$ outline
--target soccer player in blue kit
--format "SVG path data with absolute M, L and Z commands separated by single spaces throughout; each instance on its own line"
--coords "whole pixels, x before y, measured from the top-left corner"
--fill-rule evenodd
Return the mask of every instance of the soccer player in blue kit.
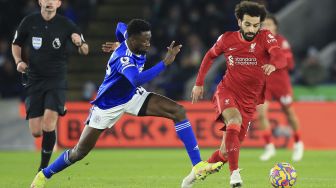
M 167 53 L 164 59 L 149 69 L 142 72 L 146 58 L 146 52 L 150 49 L 151 30 L 149 22 L 139 19 L 132 19 L 128 25 L 119 22 L 117 28 L 116 35 L 120 43 L 120 45 L 112 54 L 108 62 L 105 78 L 99 89 L 98 94 L 95 100 L 91 102 L 93 104 L 85 127 L 76 146 L 73 149 L 67 150 L 63 153 L 51 164 L 38 173 L 31 184 L 31 188 L 44 188 L 47 179 L 85 157 L 95 145 L 101 133 L 106 129 L 111 127 L 126 113 L 137 116 L 153 116 L 162 117 L 170 119 L 174 122 L 176 131 L 179 138 L 183 142 L 193 166 L 196 179 L 204 179 L 210 174 L 219 170 L 223 163 L 210 163 L 201 160 L 200 153 L 197 142 L 190 123 L 185 114 L 185 109 L 174 101 L 170 99 L 160 95 L 146 91 L 141 85 L 150 81 L 172 63 L 183 45 L 174 46 L 174 40 L 167 49 Z

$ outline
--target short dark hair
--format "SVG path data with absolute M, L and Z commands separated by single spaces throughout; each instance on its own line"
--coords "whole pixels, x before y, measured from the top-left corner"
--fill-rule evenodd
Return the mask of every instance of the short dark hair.
M 266 17 L 266 19 L 271 19 L 274 23 L 277 27 L 278 26 L 278 22 L 276 18 L 273 14 L 268 13 Z
M 127 27 L 127 31 L 128 37 L 131 37 L 133 35 L 137 35 L 142 33 L 143 32 L 149 31 L 151 30 L 151 26 L 147 21 L 140 19 L 133 19 L 128 23 Z
M 262 23 L 265 19 L 266 15 L 266 9 L 264 5 L 255 2 L 249 1 L 243 1 L 236 5 L 235 10 L 235 15 L 237 19 L 241 19 L 242 20 L 244 15 L 246 14 L 253 17 L 259 17 L 260 15 L 260 20 Z

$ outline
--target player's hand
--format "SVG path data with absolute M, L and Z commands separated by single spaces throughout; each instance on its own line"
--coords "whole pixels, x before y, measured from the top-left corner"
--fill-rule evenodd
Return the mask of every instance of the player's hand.
M 118 42 L 105 42 L 105 44 L 102 44 L 102 51 L 106 53 L 109 53 L 115 51 L 120 45 L 120 43 Z
M 71 36 L 72 41 L 75 46 L 80 47 L 81 46 L 83 41 L 82 40 L 79 34 L 75 33 L 74 32 Z
M 192 103 L 196 103 L 199 99 L 203 99 L 204 89 L 204 87 L 202 86 L 194 86 L 192 90 L 191 96 L 192 100 Z
M 18 63 L 17 66 L 17 71 L 22 73 L 26 73 L 26 72 L 28 68 L 28 65 L 24 62 L 22 61 Z
M 263 69 L 265 74 L 268 75 L 269 75 L 276 70 L 275 66 L 270 64 L 266 64 L 261 67 Z
M 175 59 L 176 55 L 179 53 L 182 46 L 183 45 L 180 45 L 174 46 L 175 42 L 174 40 L 170 45 L 171 46 L 167 47 L 168 52 L 166 54 L 165 59 L 164 57 L 163 61 L 165 65 L 169 65 L 172 64 Z

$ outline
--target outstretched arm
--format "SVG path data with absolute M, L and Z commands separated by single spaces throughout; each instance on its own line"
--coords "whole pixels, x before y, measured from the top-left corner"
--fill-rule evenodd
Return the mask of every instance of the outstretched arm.
M 205 77 L 213 62 L 213 61 L 218 55 L 215 50 L 215 46 L 209 50 L 206 54 L 202 61 L 197 77 L 195 85 L 193 88 L 191 95 L 192 101 L 192 103 L 196 102 L 200 99 L 202 99 L 204 94 L 204 90 L 203 86 Z
M 170 65 L 174 61 L 176 56 L 179 52 L 182 46 L 183 45 L 178 45 L 174 47 L 175 41 L 173 41 L 169 47 L 167 47 L 168 52 L 167 53 L 164 59 L 149 69 L 143 72 L 139 73 L 137 68 L 133 65 L 130 65 L 123 68 L 121 72 L 131 83 L 133 85 L 136 87 L 148 82 L 155 78 L 156 76 L 164 70 L 166 66 Z

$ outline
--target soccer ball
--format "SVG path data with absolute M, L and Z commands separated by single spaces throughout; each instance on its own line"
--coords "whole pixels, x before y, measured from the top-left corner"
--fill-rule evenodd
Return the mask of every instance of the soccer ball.
M 293 166 L 292 167 L 289 163 L 281 162 L 283 163 L 279 163 L 275 164 L 273 168 L 271 169 L 269 179 L 271 183 L 274 188 L 289 188 L 293 187 L 297 179 L 297 175 L 296 171 Z

